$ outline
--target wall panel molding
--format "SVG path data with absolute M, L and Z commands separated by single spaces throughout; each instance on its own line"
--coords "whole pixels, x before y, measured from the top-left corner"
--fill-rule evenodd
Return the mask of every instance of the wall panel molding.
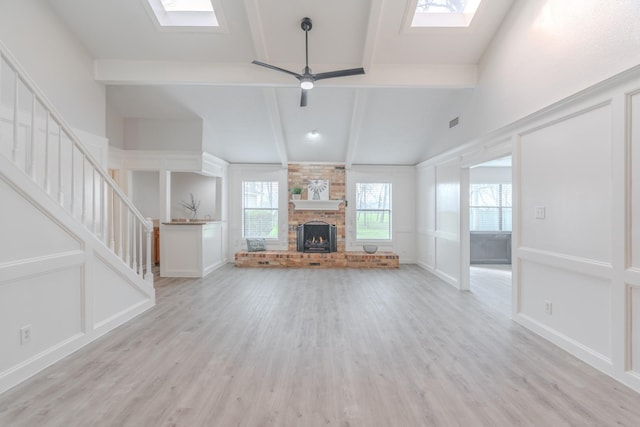
M 573 256 L 565 254 L 525 247 L 522 246 L 518 248 L 518 258 L 525 260 L 529 260 L 538 263 L 544 264 L 578 273 L 590 275 L 606 279 L 611 279 L 613 268 L 610 263 Z
M 19 260 L 0 264 L 0 288 L 3 284 L 7 284 L 14 280 L 45 274 L 54 271 L 84 264 L 85 260 L 85 252 L 80 250 L 72 251 Z

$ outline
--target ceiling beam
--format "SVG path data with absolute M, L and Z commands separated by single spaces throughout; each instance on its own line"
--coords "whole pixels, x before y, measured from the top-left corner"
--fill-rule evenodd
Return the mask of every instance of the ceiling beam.
M 376 47 L 380 25 L 380 21 L 382 13 L 383 0 L 373 0 L 370 7 L 369 18 L 364 46 L 362 61 L 365 72 L 369 72 L 371 70 L 375 56 Z
M 356 94 L 354 104 L 352 117 L 349 132 L 345 157 L 345 168 L 350 169 L 353 163 L 357 147 L 360 137 L 360 131 L 362 128 L 364 117 L 366 103 L 366 91 L 360 90 L 356 90 Z
M 264 33 L 264 29 L 260 13 L 260 5 L 258 0 L 244 0 L 245 8 L 249 23 L 249 28 L 256 56 L 255 59 L 264 62 L 268 62 L 269 60 L 268 50 L 266 44 L 266 38 Z
M 274 88 L 265 88 L 263 91 L 265 102 L 276 146 L 277 153 L 283 168 L 288 168 L 288 159 L 286 139 L 284 131 L 284 127 L 277 101 L 276 93 Z
M 107 84 L 131 85 L 186 84 L 258 86 L 298 86 L 297 80 L 291 76 L 262 68 L 250 63 L 244 64 L 239 63 L 227 64 L 170 62 L 99 59 L 94 62 L 94 76 L 97 81 Z M 323 80 L 317 86 L 338 87 L 414 87 L 437 88 L 471 88 L 477 85 L 477 65 L 399 64 L 378 64 L 370 66 L 365 75 L 353 76 Z M 315 68 L 319 70 L 336 69 L 336 64 L 326 64 Z M 282 68 L 296 69 L 294 64 L 283 64 Z

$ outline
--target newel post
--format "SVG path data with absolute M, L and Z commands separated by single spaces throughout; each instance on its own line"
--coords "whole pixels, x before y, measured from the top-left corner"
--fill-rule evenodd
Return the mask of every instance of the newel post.
M 152 283 L 153 281 L 153 276 L 151 260 L 151 252 L 153 248 L 152 244 L 153 222 L 151 218 L 146 218 L 146 266 L 144 279 Z

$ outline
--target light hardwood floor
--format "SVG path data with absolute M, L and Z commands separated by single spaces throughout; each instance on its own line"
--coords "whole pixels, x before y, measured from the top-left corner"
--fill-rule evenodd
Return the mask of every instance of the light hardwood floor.
M 470 266 L 470 290 L 476 296 L 479 301 L 483 302 L 492 308 L 510 318 L 512 309 L 512 276 L 511 265 L 487 265 L 479 264 Z
M 640 396 L 511 321 L 472 293 L 461 293 L 416 266 L 403 266 L 398 270 L 240 269 L 227 265 L 203 280 L 167 279 L 157 280 L 158 306 L 0 397 L 0 426 L 326 426 L 640 426 Z

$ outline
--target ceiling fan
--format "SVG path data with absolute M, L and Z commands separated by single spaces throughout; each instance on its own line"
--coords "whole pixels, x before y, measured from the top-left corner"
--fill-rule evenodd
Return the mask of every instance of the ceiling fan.
M 308 65 L 308 33 L 312 28 L 312 22 L 310 18 L 306 17 L 301 20 L 301 27 L 305 34 L 305 52 L 306 56 L 305 61 L 305 67 L 302 74 L 297 73 L 278 67 L 258 61 L 252 61 L 252 63 L 261 66 L 292 75 L 299 80 L 301 89 L 301 95 L 300 106 L 304 108 L 307 104 L 307 94 L 308 90 L 312 89 L 316 80 L 364 74 L 365 72 L 363 68 L 346 69 L 315 74 L 314 75 Z

